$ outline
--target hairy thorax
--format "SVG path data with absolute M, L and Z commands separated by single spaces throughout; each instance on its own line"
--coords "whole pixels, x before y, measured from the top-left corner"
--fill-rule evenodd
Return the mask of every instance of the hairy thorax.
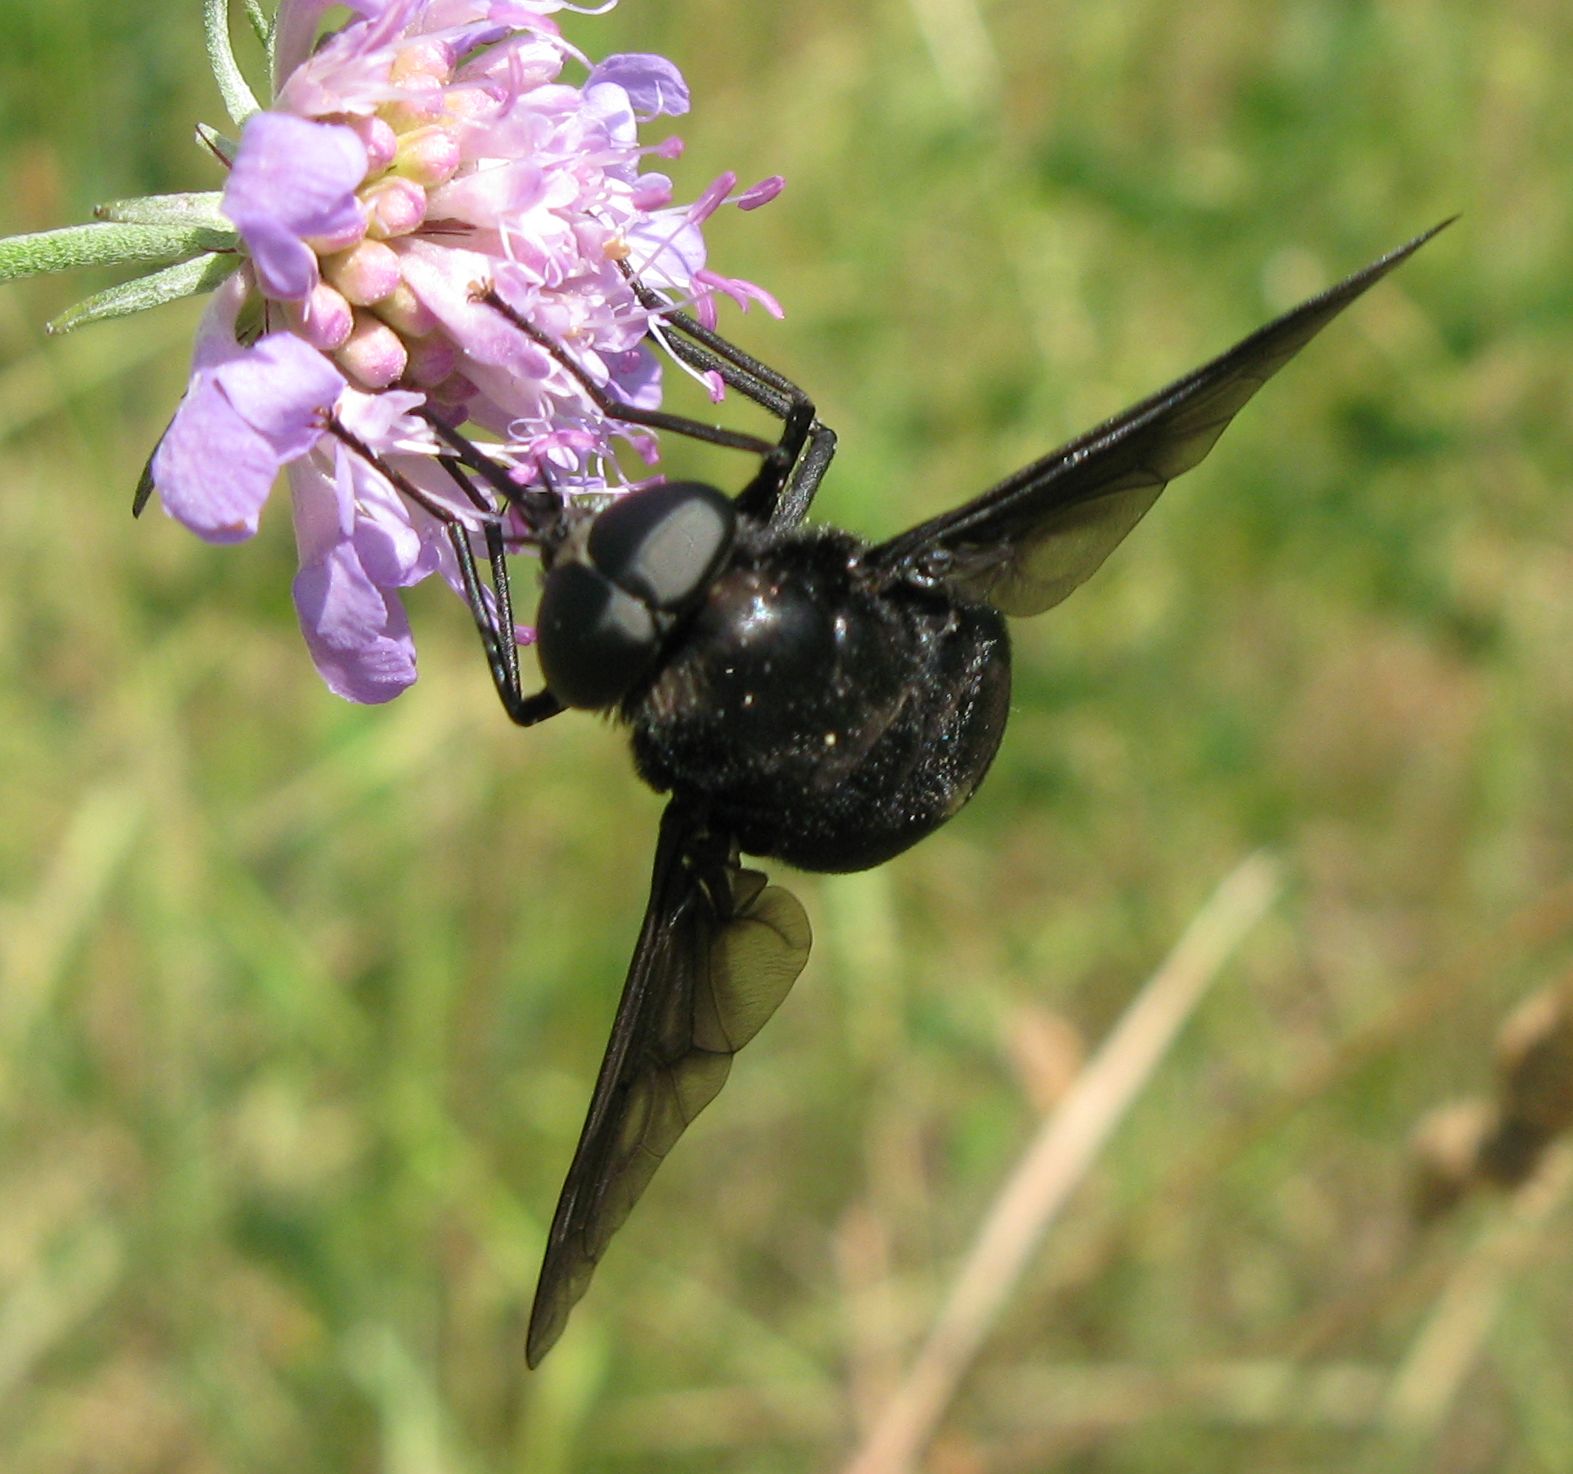
M 1009 654 L 1003 618 L 990 608 L 955 603 L 941 592 L 903 585 L 877 591 L 858 560 L 864 545 L 844 532 L 824 530 L 778 534 L 753 528 L 743 539 L 731 566 L 710 588 L 653 680 L 623 703 L 640 774 L 657 790 L 685 792 L 707 800 L 715 818 L 734 829 L 744 850 L 814 870 L 856 870 L 877 864 L 907 848 L 961 808 L 980 782 L 1000 741 L 1009 701 Z

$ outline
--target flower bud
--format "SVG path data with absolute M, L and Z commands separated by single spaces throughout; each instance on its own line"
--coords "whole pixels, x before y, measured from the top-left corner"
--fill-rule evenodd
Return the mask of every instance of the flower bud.
M 453 48 L 441 40 L 427 36 L 410 41 L 400 47 L 390 69 L 390 80 L 400 86 L 408 85 L 422 78 L 431 78 L 444 85 L 451 80 L 454 58 Z
M 439 324 L 437 317 L 415 294 L 408 284 L 401 280 L 394 290 L 374 305 L 375 314 L 407 339 L 421 339 L 434 332 Z
M 368 214 L 367 234 L 374 239 L 383 239 L 412 233 L 424 223 L 427 209 L 426 190 L 412 180 L 396 177 L 387 177 L 361 190 L 360 198 Z
M 398 136 L 392 127 L 381 117 L 371 115 L 351 119 L 348 125 L 357 133 L 366 149 L 368 177 L 381 173 L 392 161 L 397 149 Z
M 441 384 L 454 374 L 458 361 L 458 352 L 451 340 L 434 336 L 407 343 L 407 365 L 405 376 L 409 382 L 421 387 L 431 387 Z
M 324 278 L 343 295 L 348 302 L 357 306 L 367 306 L 388 296 L 399 286 L 402 280 L 398 256 L 391 248 L 380 242 L 367 239 L 362 241 L 350 250 L 324 258 L 321 265 Z
M 395 174 L 428 188 L 445 182 L 456 174 L 463 162 L 459 142 L 455 134 L 446 128 L 431 126 L 413 130 L 402 136 L 392 169 Z
M 395 331 L 376 318 L 367 314 L 356 314 L 354 327 L 347 341 L 333 356 L 340 368 L 363 388 L 374 391 L 386 388 L 399 380 L 406 368 L 407 354 L 403 342 Z
M 305 237 L 305 244 L 318 255 L 328 255 L 349 249 L 364 237 L 366 230 L 366 218 L 364 209 L 358 207 L 358 201 L 352 201 L 353 218 L 347 220 L 343 227 L 328 235 Z
M 439 121 L 444 113 L 444 94 L 442 85 L 436 78 L 415 73 L 402 84 L 403 96 L 381 105 L 377 112 L 398 134 Z
M 493 119 L 507 110 L 505 97 L 486 85 L 452 85 L 445 94 L 445 112 L 449 119 L 469 123 L 482 123 Z
M 330 353 L 344 344 L 353 330 L 354 316 L 351 306 L 339 292 L 325 282 L 319 281 L 302 302 L 287 301 L 280 303 L 293 330 L 314 348 Z

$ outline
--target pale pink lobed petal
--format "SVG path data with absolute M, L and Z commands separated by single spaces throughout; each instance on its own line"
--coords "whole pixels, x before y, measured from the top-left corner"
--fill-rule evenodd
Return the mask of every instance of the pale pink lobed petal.
M 166 507 L 215 539 L 249 535 L 279 465 L 288 464 L 302 564 L 295 591 L 305 636 L 329 686 L 351 700 L 385 701 L 414 679 L 414 649 L 396 591 L 436 571 L 458 586 L 445 526 L 425 508 L 439 503 L 473 529 L 478 514 L 436 461 L 433 436 L 413 412 L 427 404 L 498 438 L 483 447 L 527 482 L 549 465 L 551 484 L 567 496 L 628 488 L 613 452 L 622 441 L 653 464 L 659 447 L 652 433 L 603 416 L 567 368 L 472 294 L 489 283 L 616 399 L 649 408 L 660 404 L 662 360 L 648 350 L 649 319 L 617 267 L 625 259 L 649 286 L 713 325 L 718 295 L 780 311 L 762 287 L 707 271 L 702 225 L 725 202 L 752 209 L 780 191 L 775 177 L 735 193 L 736 176 L 722 175 L 688 208 L 674 207 L 671 179 L 642 163 L 681 155 L 681 140 L 640 144 L 640 123 L 688 111 L 688 89 L 678 69 L 662 57 L 623 53 L 591 67 L 551 20 L 561 0 L 350 0 L 355 19 L 317 43 L 328 0 L 281 0 L 276 23 L 281 80 L 275 111 L 249 122 L 224 201 L 254 258 L 237 279 L 260 284 L 279 318 L 335 353 L 367 385 L 432 384 L 428 391 L 357 392 L 321 356 L 332 392 L 303 417 L 300 396 L 278 385 L 270 355 L 235 343 L 234 322 L 204 323 L 187 400 L 161 451 Z M 338 418 L 370 451 L 369 459 L 323 433 L 323 412 L 336 401 Z M 586 65 L 587 80 L 574 86 L 558 80 L 567 61 Z M 329 267 L 335 293 L 319 278 L 319 258 L 354 249 Z
M 236 542 L 256 533 L 262 507 L 281 466 L 306 454 L 321 436 L 323 412 L 332 409 L 345 383 L 326 358 L 289 333 L 268 334 L 247 350 L 233 342 L 231 300 L 221 297 L 209 310 L 219 323 L 230 322 L 229 332 L 205 331 L 198 343 L 202 365 L 194 373 L 187 394 L 153 457 L 152 474 L 165 510 L 210 542 Z
M 594 67 L 584 88 L 587 92 L 605 83 L 615 84 L 626 93 L 634 109 L 645 122 L 662 115 L 681 116 L 689 111 L 690 99 L 689 89 L 678 68 L 666 58 L 652 54 L 624 53 L 606 57 Z
M 366 150 L 359 138 L 347 127 L 315 123 L 283 113 L 261 111 L 247 120 L 220 206 L 245 240 L 259 281 L 270 297 L 303 301 L 318 280 L 317 258 L 305 241 L 307 237 L 337 237 L 357 226 L 364 228 L 364 214 L 354 194 L 366 171 Z
M 378 587 L 368 576 L 352 543 L 344 542 L 332 548 L 322 559 L 301 567 L 292 587 L 300 624 L 317 669 L 330 690 L 348 700 L 364 704 L 379 704 L 394 698 L 416 680 L 416 656 L 408 619 L 398 597 Z

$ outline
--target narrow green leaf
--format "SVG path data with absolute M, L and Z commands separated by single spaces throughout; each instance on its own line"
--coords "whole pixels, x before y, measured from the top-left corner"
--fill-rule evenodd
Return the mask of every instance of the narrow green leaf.
M 106 222 L 152 225 L 175 225 L 198 226 L 234 237 L 234 228 L 220 211 L 221 191 L 206 191 L 158 195 L 106 202 L 94 207 L 95 218 Z
M 229 34 L 229 0 L 204 0 L 204 32 L 209 61 L 225 107 L 232 121 L 239 125 L 261 109 L 235 58 Z
M 263 10 L 258 0 L 245 0 L 245 8 L 247 16 L 260 43 L 271 52 L 271 47 L 273 24 Z
M 0 239 L 0 283 L 41 274 L 89 266 L 178 261 L 201 252 L 234 248 L 236 238 L 232 228 L 220 231 L 193 225 L 163 225 L 104 222 Z
M 90 322 L 128 315 L 188 296 L 213 290 L 239 267 L 243 258 L 235 254 L 214 252 L 98 293 L 64 312 L 47 324 L 47 332 L 56 335 L 66 333 Z

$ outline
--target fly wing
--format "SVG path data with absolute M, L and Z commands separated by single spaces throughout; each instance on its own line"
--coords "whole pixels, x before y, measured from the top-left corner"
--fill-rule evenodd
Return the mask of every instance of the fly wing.
M 1009 477 L 973 501 L 934 518 L 873 549 L 867 559 L 888 570 L 917 570 L 944 581 L 969 600 L 990 604 L 1011 616 L 1035 615 L 1055 606 L 1091 575 L 1151 507 L 1168 481 L 1199 464 L 1235 415 L 1263 385 L 1341 311 L 1450 223 L 1445 221 L 1252 334 L 1209 363 Z
M 534 1368 L 556 1341 L 607 1245 L 680 1135 L 722 1088 L 735 1055 L 770 1017 L 802 970 L 810 950 L 810 931 L 802 907 L 790 893 L 738 864 L 735 851 L 717 858 L 715 841 L 693 809 L 675 798 L 665 810 L 657 848 L 650 899 L 580 1139 L 552 1223 L 527 1337 L 527 1361 Z

